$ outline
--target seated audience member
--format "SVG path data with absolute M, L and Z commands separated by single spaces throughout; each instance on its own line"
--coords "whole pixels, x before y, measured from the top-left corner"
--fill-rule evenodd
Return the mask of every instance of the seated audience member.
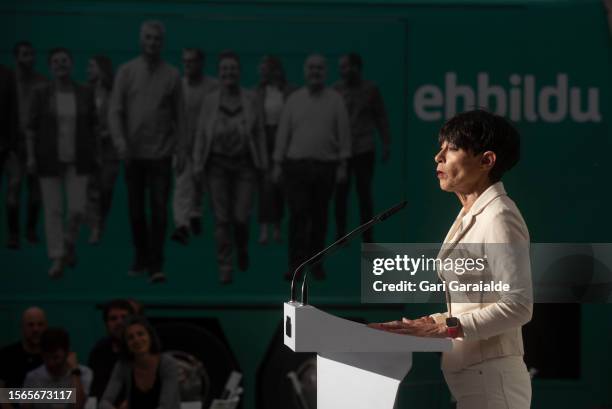
M 92 370 L 94 375 L 90 395 L 96 397 L 99 402 L 105 389 L 114 367 L 119 358 L 120 345 L 124 321 L 129 315 L 133 315 L 134 311 L 132 306 L 129 301 L 121 299 L 115 299 L 106 304 L 103 311 L 104 322 L 106 327 L 107 335 L 97 342 L 90 354 L 88 365 Z
M 8 345 L 0 350 L 0 381 L 6 388 L 19 388 L 23 386 L 23 382 L 27 373 L 38 367 L 42 364 L 41 349 L 41 336 L 47 327 L 47 322 L 45 313 L 40 307 L 30 307 L 23 312 L 22 319 L 22 339 L 15 343 Z
M 28 388 L 76 388 L 76 403 L 72 404 L 66 403 L 62 405 L 55 403 L 22 404 L 21 408 L 34 409 L 51 409 L 70 408 L 83 409 L 87 399 L 93 375 L 91 370 L 87 367 L 79 364 L 75 353 L 70 351 L 70 342 L 69 335 L 64 328 L 49 328 L 41 335 L 41 351 L 44 364 L 29 372 L 26 376 L 23 387 Z
M 160 341 L 154 329 L 144 317 L 132 316 L 127 319 L 125 325 L 121 343 L 121 358 L 116 364 L 99 406 L 100 409 L 180 409 L 180 404 L 178 372 L 177 364 L 171 356 L 161 353 Z M 116 407 L 114 404 L 121 390 L 125 390 L 126 399 Z

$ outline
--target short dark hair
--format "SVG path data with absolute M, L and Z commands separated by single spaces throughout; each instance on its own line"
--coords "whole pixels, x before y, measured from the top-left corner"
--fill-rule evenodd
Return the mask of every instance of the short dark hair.
M 42 333 L 41 338 L 40 344 L 41 348 L 41 352 L 46 353 L 51 353 L 61 349 L 68 351 L 70 350 L 70 338 L 68 333 L 65 329 L 57 327 L 49 327 Z
M 362 58 L 360 54 L 353 52 L 351 52 L 345 55 L 351 65 L 355 66 L 361 70 L 363 67 L 363 62 Z
M 490 181 L 494 183 L 499 181 L 505 172 L 513 168 L 518 162 L 520 158 L 520 136 L 514 125 L 508 120 L 501 116 L 482 109 L 476 109 L 458 114 L 446 121 L 440 131 L 438 139 L 439 143 L 447 142 L 474 154 L 479 154 L 489 150 L 496 154 L 496 162 L 489 174 Z
M 187 52 L 195 54 L 196 58 L 202 62 L 205 62 L 206 58 L 206 55 L 202 49 L 198 48 L 189 47 L 183 49 L 183 53 L 187 53 Z
M 124 324 L 124 327 L 120 345 L 120 356 L 123 361 L 134 361 L 134 356 L 129 349 L 126 338 L 128 327 L 135 325 L 142 325 L 148 333 L 150 340 L 150 353 L 156 354 L 161 352 L 161 343 L 157 333 L 151 324 L 144 316 L 134 315 L 127 318 Z
M 24 47 L 29 48 L 33 50 L 34 48 L 31 42 L 27 41 L 19 41 L 13 45 L 13 54 L 16 58 L 17 57 L 19 52 L 20 52 L 20 49 Z
M 219 53 L 218 58 L 218 64 L 220 64 L 223 60 L 227 59 L 231 59 L 235 60 L 238 64 L 240 67 L 240 59 L 239 55 L 235 52 L 231 50 L 224 50 Z
M 69 49 L 68 49 L 64 47 L 54 47 L 48 52 L 48 56 L 47 61 L 49 64 L 53 56 L 60 53 L 64 53 L 71 59 L 69 60 L 73 60 L 72 54 Z
M 104 305 L 103 310 L 103 316 L 104 322 L 107 322 L 110 311 L 114 309 L 118 309 L 126 311 L 131 315 L 135 314 L 131 303 L 127 300 L 123 299 L 113 299 Z

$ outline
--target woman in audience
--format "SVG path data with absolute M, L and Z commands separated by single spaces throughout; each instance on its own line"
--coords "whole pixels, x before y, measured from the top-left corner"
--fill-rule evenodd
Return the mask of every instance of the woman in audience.
M 177 364 L 171 356 L 160 352 L 161 348 L 159 339 L 154 329 L 144 317 L 138 316 L 133 316 L 126 319 L 121 345 L 121 358 L 114 367 L 113 372 L 100 402 L 99 409 L 179 409 L 180 405 L 178 374 Z M 126 399 L 116 408 L 113 404 L 121 390 L 125 391 Z
M 37 89 L 32 97 L 30 116 L 27 131 L 27 164 L 29 172 L 39 174 L 45 218 L 45 229 L 48 254 L 53 262 L 48 274 L 53 278 L 61 277 L 65 265 L 73 267 L 76 263 L 75 243 L 85 210 L 88 178 L 94 167 L 95 155 L 95 131 L 97 116 L 92 92 L 89 88 L 78 84 L 71 77 L 73 62 L 71 54 L 66 48 L 55 48 L 50 51 L 48 61 L 53 80 Z M 66 227 L 63 222 L 64 202 L 64 190 L 66 191 L 68 215 Z

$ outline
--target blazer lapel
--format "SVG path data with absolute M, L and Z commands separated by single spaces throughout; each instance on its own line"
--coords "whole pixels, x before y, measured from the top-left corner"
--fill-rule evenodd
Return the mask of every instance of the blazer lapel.
M 469 211 L 464 216 L 462 211 L 453 226 L 445 238 L 443 246 L 438 255 L 439 258 L 445 258 L 456 246 L 459 242 L 473 226 L 476 222 L 476 218 L 484 209 L 492 201 L 498 197 L 505 194 L 505 190 L 503 186 L 502 182 L 497 182 L 486 190 L 477 200 Z
M 469 213 L 464 216 L 459 216 L 449 232 L 446 237 L 438 256 L 439 259 L 443 259 L 447 257 L 450 252 L 454 249 L 459 242 L 465 235 L 475 223 L 475 216 Z

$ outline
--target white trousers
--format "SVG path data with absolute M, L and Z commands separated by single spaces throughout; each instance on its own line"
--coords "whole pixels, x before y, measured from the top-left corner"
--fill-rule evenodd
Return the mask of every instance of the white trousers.
M 457 372 L 444 371 L 444 375 L 449 388 L 457 403 L 457 409 L 529 409 L 531 401 L 531 380 L 522 356 L 509 356 L 485 361 Z
M 74 246 L 85 211 L 88 176 L 84 175 L 78 175 L 74 165 L 68 165 L 59 177 L 40 177 L 40 182 L 45 219 L 45 228 L 47 247 L 49 258 L 56 259 L 65 256 L 65 245 Z M 66 192 L 68 214 L 66 227 L 64 227 L 64 188 Z

